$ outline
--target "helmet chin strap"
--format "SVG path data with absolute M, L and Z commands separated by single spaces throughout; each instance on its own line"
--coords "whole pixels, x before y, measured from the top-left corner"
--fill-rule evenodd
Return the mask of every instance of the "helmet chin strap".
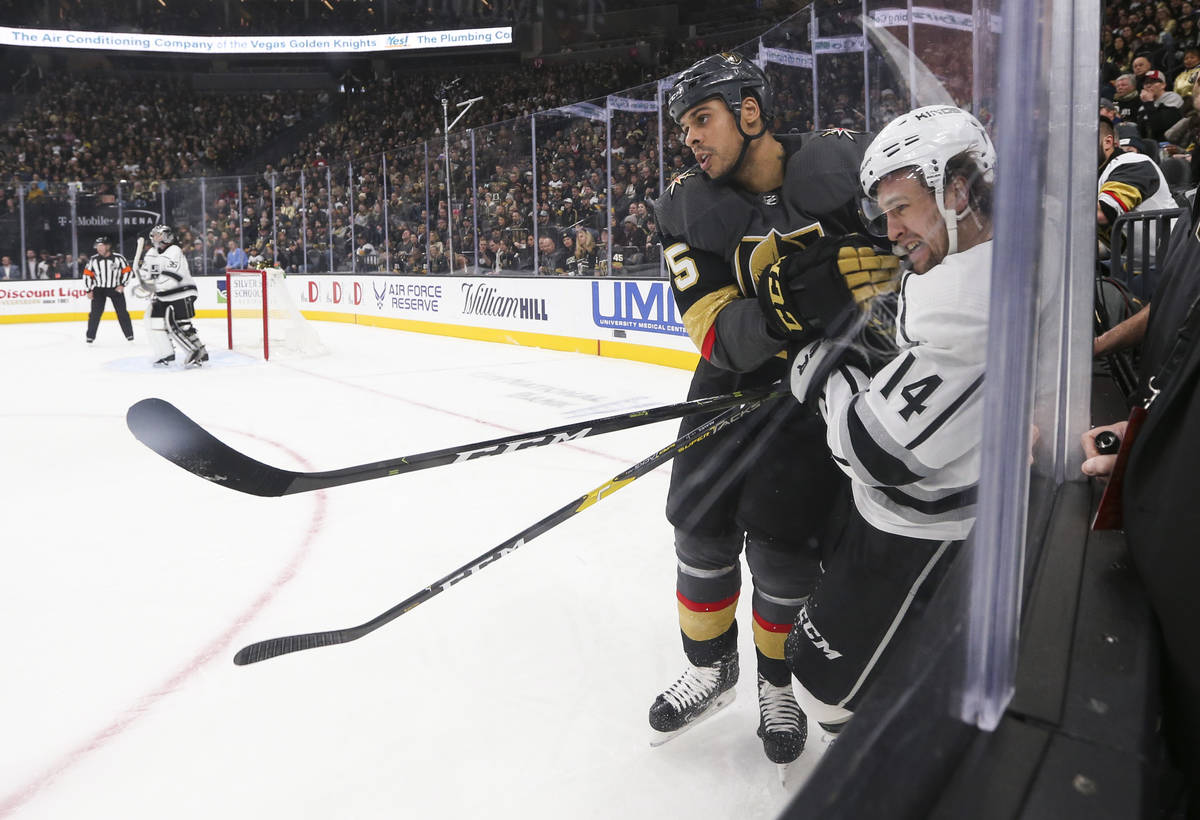
M 756 135 L 749 135 L 743 129 L 740 122 L 740 109 L 736 112 L 730 109 L 734 116 L 736 128 L 743 139 L 743 143 L 737 159 L 727 172 L 711 179 L 715 183 L 727 183 L 742 165 L 752 141 L 760 138 L 767 133 L 767 127 L 765 121 L 761 130 Z
M 939 210 L 946 225 L 948 235 L 947 256 L 958 252 L 958 222 L 970 215 L 972 211 L 969 204 L 964 207 L 962 211 L 957 212 L 945 204 L 945 189 L 937 191 L 937 200 L 940 204 Z

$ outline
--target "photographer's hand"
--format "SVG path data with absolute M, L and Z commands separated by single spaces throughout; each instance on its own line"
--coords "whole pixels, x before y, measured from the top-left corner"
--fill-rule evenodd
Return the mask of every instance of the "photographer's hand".
M 1097 448 L 1095 441 L 1097 435 L 1108 430 L 1116 435 L 1119 439 L 1123 439 L 1126 431 L 1127 421 L 1122 421 L 1115 424 L 1093 428 L 1081 436 L 1081 441 L 1086 458 L 1081 467 L 1083 474 L 1096 477 L 1107 478 L 1111 473 L 1116 461 L 1116 454 L 1101 454 Z

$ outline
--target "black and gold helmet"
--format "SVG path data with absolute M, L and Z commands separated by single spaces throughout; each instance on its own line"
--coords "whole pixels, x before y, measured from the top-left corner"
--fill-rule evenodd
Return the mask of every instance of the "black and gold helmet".
M 771 113 L 772 94 L 769 82 L 763 70 L 752 61 L 735 52 L 723 52 L 700 60 L 677 76 L 667 98 L 668 114 L 677 124 L 684 113 L 706 99 L 720 96 L 736 118 L 740 112 L 742 101 L 746 96 L 754 96 L 766 117 Z

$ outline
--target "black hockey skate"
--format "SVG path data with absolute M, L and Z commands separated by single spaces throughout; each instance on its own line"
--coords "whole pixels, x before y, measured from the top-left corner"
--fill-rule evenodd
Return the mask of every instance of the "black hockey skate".
M 652 729 L 651 745 L 657 747 L 711 716 L 734 700 L 739 672 L 738 656 L 735 652 L 723 657 L 713 666 L 690 666 L 677 681 L 657 697 L 649 712 L 649 722 Z
M 759 674 L 757 679 L 760 716 L 758 735 L 762 740 L 765 754 L 773 762 L 778 764 L 781 783 L 787 785 L 788 765 L 795 761 L 804 750 L 807 738 L 807 718 L 796 701 L 790 681 L 786 686 L 775 686 Z
M 174 353 L 172 353 L 155 361 L 153 364 L 157 367 L 169 367 L 174 363 L 175 359 Z
M 207 362 L 209 358 L 205 347 L 201 346 L 191 353 L 185 363 L 185 367 L 197 367 Z

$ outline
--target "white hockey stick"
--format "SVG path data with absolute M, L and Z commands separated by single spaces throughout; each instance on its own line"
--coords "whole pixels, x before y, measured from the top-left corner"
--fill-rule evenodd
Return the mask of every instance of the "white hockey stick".
M 140 266 L 145 244 L 145 237 L 138 237 L 137 242 L 134 260 L 132 264 L 132 270 L 138 282 L 133 288 L 133 293 L 141 298 L 150 299 L 153 294 L 153 290 L 140 273 Z

